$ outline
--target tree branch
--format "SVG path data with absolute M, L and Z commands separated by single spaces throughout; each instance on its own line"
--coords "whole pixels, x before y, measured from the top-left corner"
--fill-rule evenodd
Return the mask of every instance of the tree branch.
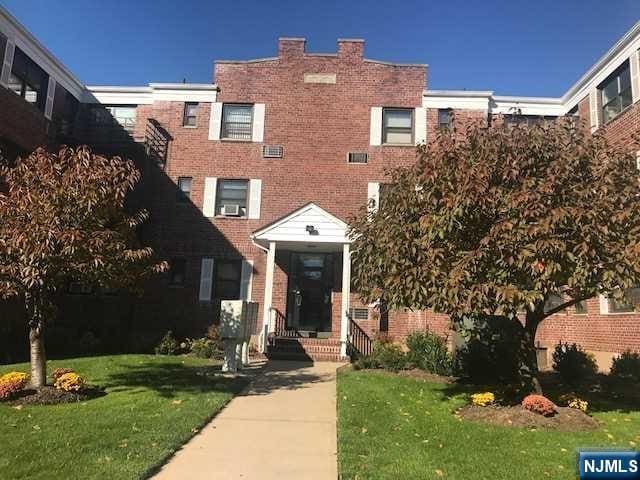
M 571 300 L 563 304 L 553 308 L 543 314 L 545 315 L 541 318 L 546 318 L 567 308 L 575 305 L 580 302 L 589 299 L 594 295 L 589 295 L 587 296 L 582 296 Z

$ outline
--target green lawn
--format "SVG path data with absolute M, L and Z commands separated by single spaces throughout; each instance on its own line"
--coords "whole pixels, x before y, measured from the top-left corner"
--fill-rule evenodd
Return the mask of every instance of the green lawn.
M 578 433 L 532 430 L 491 426 L 459 420 L 452 413 L 456 408 L 465 404 L 465 394 L 455 392 L 451 385 L 427 383 L 419 380 L 368 371 L 353 371 L 340 374 L 338 378 L 338 413 L 339 467 L 344 479 L 427 479 L 431 478 L 508 480 L 553 478 L 576 479 L 576 452 L 579 447 L 605 447 L 637 449 L 640 444 L 640 410 L 605 411 L 592 414 L 605 424 L 599 430 Z
M 90 383 L 106 388 L 108 395 L 80 403 L 50 406 L 25 406 L 19 409 L 0 404 L 0 479 L 131 479 L 144 477 L 187 440 L 228 402 L 243 385 L 245 381 L 222 378 L 219 368 L 210 361 L 193 358 L 144 355 L 119 355 L 56 361 L 49 361 L 49 373 L 56 367 L 72 367 Z M 28 371 L 27 364 L 0 366 L 0 374 L 13 370 Z

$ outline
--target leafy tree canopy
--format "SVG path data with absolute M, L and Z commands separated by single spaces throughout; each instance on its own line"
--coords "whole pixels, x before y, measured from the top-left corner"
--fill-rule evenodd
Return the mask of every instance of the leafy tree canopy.
M 354 285 L 367 302 L 383 298 L 390 307 L 431 308 L 456 316 L 471 313 L 514 315 L 525 310 L 527 323 L 534 333 L 538 323 L 546 316 L 599 293 L 622 298 L 626 289 L 640 284 L 640 188 L 635 155 L 610 146 L 601 136 L 591 134 L 567 119 L 534 127 L 470 126 L 464 134 L 441 134 L 427 148 L 421 147 L 415 167 L 390 170 L 390 182 L 383 187 L 380 205 L 375 213 L 363 214 L 352 222 Z M 551 308 L 544 307 L 558 295 L 564 299 Z
M 125 209 L 125 198 L 139 180 L 139 173 L 132 162 L 117 157 L 109 158 L 93 154 L 87 147 L 71 148 L 63 147 L 56 154 L 39 149 L 26 158 L 19 159 L 14 167 L 0 167 L 0 178 L 4 184 L 0 191 L 0 298 L 20 297 L 24 300 L 29 319 L 32 360 L 32 380 L 37 387 L 44 383 L 43 372 L 34 370 L 34 351 L 37 357 L 36 361 L 44 371 L 44 349 L 42 338 L 46 320 L 54 314 L 54 294 L 71 281 L 106 287 L 130 287 L 138 285 L 141 278 L 151 272 L 164 270 L 167 264 L 155 260 L 152 249 L 138 245 L 135 230 L 148 216 L 144 210 L 128 216 Z

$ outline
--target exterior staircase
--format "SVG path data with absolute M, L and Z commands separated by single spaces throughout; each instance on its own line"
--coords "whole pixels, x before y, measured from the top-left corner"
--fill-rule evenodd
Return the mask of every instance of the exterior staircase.
M 268 359 L 281 360 L 312 361 L 323 361 L 334 362 L 345 361 L 340 356 L 340 349 L 341 345 L 340 340 L 332 338 L 276 337 L 271 339 L 268 346 L 266 355 Z

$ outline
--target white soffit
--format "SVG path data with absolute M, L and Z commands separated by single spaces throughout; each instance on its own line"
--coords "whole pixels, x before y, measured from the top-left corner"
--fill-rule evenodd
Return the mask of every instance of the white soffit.
M 190 84 L 152 83 L 147 86 L 136 87 L 118 86 L 87 86 L 88 94 L 85 99 L 87 103 L 143 105 L 163 101 L 212 103 L 216 101 L 217 87 L 213 84 Z
M 485 112 L 489 110 L 489 103 L 493 92 L 489 91 L 476 91 L 434 90 L 425 90 L 423 94 L 423 99 L 422 106 L 425 108 L 433 108 L 442 109 L 447 108 L 467 110 L 481 110 Z
M 512 114 L 518 111 L 521 115 L 558 116 L 566 114 L 567 109 L 559 98 L 533 97 L 522 97 L 500 96 L 494 96 L 491 106 L 491 114 Z

